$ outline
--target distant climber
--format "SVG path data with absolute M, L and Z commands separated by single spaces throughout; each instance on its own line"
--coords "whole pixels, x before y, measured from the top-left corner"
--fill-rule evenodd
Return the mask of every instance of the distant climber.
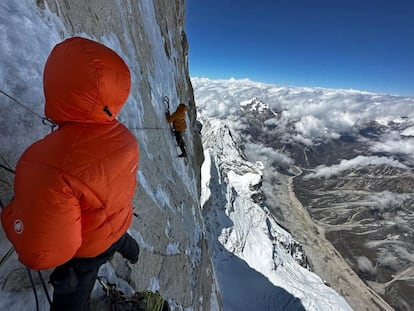
M 90 310 L 90 295 L 96 279 L 99 267 L 112 257 L 116 250 L 132 263 L 137 262 L 139 253 L 138 243 L 126 232 L 132 221 L 133 210 L 132 199 L 135 191 L 139 157 L 138 144 L 134 135 L 115 118 L 128 98 L 131 85 L 129 69 L 125 63 L 113 50 L 92 40 L 75 37 L 56 44 L 46 62 L 43 78 L 46 116 L 59 125 L 58 129 L 30 146 L 22 155 L 17 165 L 14 188 L 15 196 L 2 212 L 1 221 L 7 236 L 14 246 L 21 262 L 30 268 L 38 270 L 56 267 L 50 277 L 54 290 L 51 310 Z
M 181 155 L 180 153 L 179 157 L 187 157 L 187 155 L 185 143 L 183 138 L 184 134 L 184 132 L 187 128 L 185 118 L 185 114 L 187 110 L 187 106 L 185 104 L 181 103 L 180 103 L 176 110 L 171 116 L 169 110 L 167 110 L 167 114 L 166 114 L 168 122 L 173 124 L 173 127 L 174 133 L 177 143 L 181 150 Z

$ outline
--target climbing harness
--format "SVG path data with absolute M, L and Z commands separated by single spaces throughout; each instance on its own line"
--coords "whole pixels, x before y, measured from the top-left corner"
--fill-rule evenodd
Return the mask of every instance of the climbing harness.
M 30 109 L 15 98 L 9 94 L 4 91 L 0 89 L 0 93 L 2 94 L 16 103 L 28 111 L 42 120 L 42 124 L 47 125 L 51 127 L 51 131 L 53 132 L 54 130 L 57 126 L 58 125 L 51 120 L 46 117 L 44 117 L 34 111 Z
M 147 290 L 140 292 L 136 292 L 130 296 L 126 295 L 120 290 L 116 289 L 116 285 L 112 283 L 109 283 L 107 279 L 103 277 L 98 277 L 97 279 L 102 286 L 103 292 L 104 290 L 106 296 L 110 299 L 112 311 L 169 311 L 170 309 L 167 301 L 165 301 L 158 291 L 154 292 Z

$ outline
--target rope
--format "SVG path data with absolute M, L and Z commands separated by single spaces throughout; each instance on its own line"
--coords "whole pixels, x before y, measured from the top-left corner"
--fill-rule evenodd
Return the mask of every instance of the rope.
M 0 164 L 0 167 L 7 171 L 8 172 L 15 174 L 13 173 L 15 173 L 14 170 L 9 167 L 3 166 L 5 165 Z M 3 208 L 4 210 L 5 206 L 0 198 L 0 206 L 2 210 Z M 3 160 L 3 161 L 7 163 L 1 155 L 0 156 Z
M 128 304 L 138 304 L 141 302 L 138 300 L 133 298 L 126 295 L 121 291 L 116 289 L 116 285 L 112 283 L 109 283 L 106 278 L 102 277 L 98 277 L 97 279 L 102 286 L 103 289 L 107 297 L 109 297 L 111 301 L 111 304 L 112 310 L 118 310 L 117 306 Z
M 38 311 L 40 310 L 39 305 L 39 298 L 36 289 L 35 283 L 32 276 L 31 271 L 27 266 L 26 268 L 27 272 L 29 276 L 30 281 L 35 299 L 36 305 L 36 310 Z M 50 297 L 44 280 L 40 272 L 41 271 L 37 271 L 40 279 L 48 301 L 51 306 L 52 302 L 52 301 Z
M 26 268 L 26 269 L 28 273 L 29 277 L 32 287 L 36 303 L 36 309 L 37 311 L 41 310 L 39 308 L 39 301 L 37 293 L 31 272 L 29 268 Z
M 4 170 L 13 174 L 15 174 L 14 170 L 9 167 L 3 166 L 5 165 L 0 164 L 0 168 L 4 169 Z M 5 206 L 0 198 L 0 206 L 2 210 L 3 208 L 4 210 Z M 7 163 L 4 158 L 0 155 L 0 156 L 3 160 L 3 161 Z M 10 182 L 6 180 L 6 181 L 9 185 L 10 186 L 11 186 Z
M 121 291 L 116 289 L 116 284 L 109 283 L 107 279 L 103 277 L 98 277 L 97 279 L 102 286 L 106 296 L 110 298 L 113 311 L 114 310 L 126 310 L 121 306 L 127 306 L 129 311 L 130 310 L 160 311 L 164 308 L 165 301 L 158 291 L 154 292 L 147 290 L 140 292 L 136 292 L 131 296 L 126 295 Z
M 0 89 L 0 93 L 7 97 L 34 115 L 41 119 L 43 124 L 51 126 L 51 130 L 53 131 L 56 126 L 57 128 L 57 124 L 56 124 L 51 120 L 47 118 L 42 116 L 29 108 L 23 104 L 18 100 L 9 94 L 4 91 Z
M 129 129 L 140 130 L 163 130 L 168 129 L 164 127 L 158 128 L 160 127 L 146 127 L 136 128 L 128 127 Z
M 2 154 L 0 154 L 0 158 L 7 166 L 7 168 L 11 170 L 11 166 L 10 165 L 6 160 Z M 4 167 L 3 164 L 2 167 Z
M 145 297 L 147 305 L 147 311 L 161 311 L 164 305 L 164 300 L 161 295 L 157 292 L 154 293 L 154 292 L 147 290 L 139 293 L 141 294 Z
M 13 169 L 12 171 L 12 169 L 1 164 L 0 163 L 0 167 L 9 172 L 14 174 L 15 173 Z
M 13 173 L 14 175 L 14 170 L 12 169 L 10 165 L 6 160 L 0 153 L 0 158 L 7 166 L 0 164 L 0 168 L 1 168 L 10 173 Z M 12 186 L 12 185 L 10 181 L 6 176 L 4 182 L 8 184 L 11 188 Z
M 13 246 L 12 246 L 1 259 L 0 261 L 0 265 L 1 267 L 3 263 L 6 262 L 9 257 L 13 254 L 14 250 Z
M 52 300 L 47 289 L 47 287 L 43 277 L 40 271 L 37 271 L 42 284 L 42 286 L 46 295 L 47 299 L 49 303 L 50 306 L 52 304 Z

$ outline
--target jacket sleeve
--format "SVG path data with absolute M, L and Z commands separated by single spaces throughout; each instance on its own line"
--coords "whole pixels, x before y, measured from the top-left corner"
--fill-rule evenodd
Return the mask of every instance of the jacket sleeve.
M 82 243 L 81 224 L 81 212 L 78 199 L 74 195 L 72 190 L 63 173 L 56 169 L 43 164 L 21 161 L 16 169 L 15 186 L 15 198 L 3 211 L 1 215 L 2 224 L 8 238 L 14 246 L 21 262 L 30 268 L 38 270 L 51 268 L 62 264 L 72 258 Z
M 171 123 L 175 120 L 176 116 L 176 112 L 172 113 L 174 114 L 168 115 L 167 114 L 167 119 L 168 123 Z

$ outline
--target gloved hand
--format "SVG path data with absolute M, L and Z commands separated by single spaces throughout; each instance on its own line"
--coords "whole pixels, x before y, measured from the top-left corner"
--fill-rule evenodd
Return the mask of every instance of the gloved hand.
M 117 243 L 117 250 L 124 258 L 128 260 L 132 263 L 134 264 L 138 261 L 139 251 L 139 247 L 137 242 L 127 233 L 125 233 L 120 239 Z

